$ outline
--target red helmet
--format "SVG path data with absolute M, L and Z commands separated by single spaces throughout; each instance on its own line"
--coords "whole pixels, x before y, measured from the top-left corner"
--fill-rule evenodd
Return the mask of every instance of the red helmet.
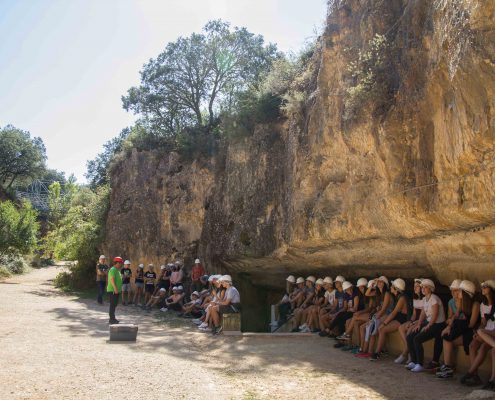
M 114 257 L 113 261 L 116 263 L 123 263 L 123 261 L 122 257 Z

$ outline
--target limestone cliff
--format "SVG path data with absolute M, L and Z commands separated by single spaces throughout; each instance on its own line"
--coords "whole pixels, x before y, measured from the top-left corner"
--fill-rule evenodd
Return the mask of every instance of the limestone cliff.
M 303 111 L 280 124 L 258 127 L 251 137 L 231 144 L 209 161 L 181 162 L 174 153 L 165 157 L 152 153 L 134 153 L 114 169 L 112 176 L 112 199 L 108 222 L 107 251 L 123 253 L 135 259 L 157 262 L 179 254 L 188 261 L 197 254 L 206 259 L 209 268 L 249 274 L 254 284 L 277 287 L 286 273 L 342 273 L 351 277 L 381 273 L 408 278 L 416 276 L 433 276 L 444 282 L 456 277 L 480 280 L 495 275 L 495 211 L 495 2 L 479 0 L 336 0 L 330 2 L 327 25 L 314 58 L 316 74 Z M 366 49 L 377 34 L 385 39 L 387 67 L 383 78 L 386 85 L 379 97 L 363 102 L 354 118 L 346 118 L 348 89 L 356 83 L 349 67 Z

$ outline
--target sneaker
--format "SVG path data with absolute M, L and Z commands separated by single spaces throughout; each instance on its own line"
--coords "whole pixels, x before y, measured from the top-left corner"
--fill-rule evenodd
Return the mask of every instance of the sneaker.
M 341 340 L 346 341 L 351 339 L 351 336 L 346 333 L 342 334 L 344 335 L 337 336 L 337 340 Z
M 394 363 L 399 364 L 403 364 L 406 360 L 406 356 L 405 356 L 402 354 L 394 360 Z
M 220 327 L 214 327 L 212 330 L 213 335 L 217 335 L 221 333 L 223 330 L 223 326 L 218 326 Z
M 301 331 L 308 327 L 308 326 L 306 323 L 304 324 L 300 326 L 299 327 L 300 332 Z
M 294 333 L 296 332 L 300 332 L 299 328 L 297 327 L 294 328 L 290 331 Z
M 321 331 L 320 333 L 319 331 L 319 336 L 321 337 L 325 337 L 329 335 L 330 334 L 326 331 Z
M 208 323 L 202 322 L 198 327 L 198 329 L 203 329 L 208 327 Z
M 351 350 L 350 353 L 355 355 L 361 352 L 361 349 L 357 346 Z
M 488 390 L 495 391 L 495 383 L 493 381 L 489 381 L 484 385 L 483 385 L 481 389 L 484 390 Z
M 311 331 L 311 330 L 307 325 L 301 330 L 299 331 L 302 333 L 310 333 Z
M 454 374 L 454 370 L 452 369 L 445 369 L 447 370 L 437 372 L 436 375 L 436 377 L 440 379 L 444 379 L 453 378 Z
M 198 318 L 195 319 L 194 320 L 193 318 L 192 323 L 199 325 L 204 322 L 200 319 Z
M 119 322 L 116 318 L 115 320 L 109 320 L 109 324 L 119 324 Z
M 408 362 L 410 363 L 406 364 L 405 368 L 409 370 L 411 370 L 417 365 L 413 362 Z
M 370 358 L 370 361 L 378 361 L 380 357 L 381 356 L 377 353 L 373 353 Z
M 468 386 L 477 386 L 482 384 L 482 382 L 480 378 L 477 373 L 472 374 L 468 373 L 466 373 L 462 378 L 461 376 L 460 383 L 463 384 L 464 384 Z
M 417 373 L 425 371 L 425 368 L 420 364 L 415 364 L 415 367 L 411 369 L 411 372 L 413 372 Z
M 345 346 L 345 344 L 341 342 L 337 342 L 339 343 L 334 344 L 334 348 L 341 348 Z
M 162 312 L 167 312 L 168 310 L 168 308 L 164 307 L 159 310 Z

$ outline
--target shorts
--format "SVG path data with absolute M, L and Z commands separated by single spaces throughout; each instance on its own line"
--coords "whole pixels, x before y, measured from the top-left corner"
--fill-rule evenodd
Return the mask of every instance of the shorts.
M 163 288 L 167 290 L 167 292 L 170 287 L 170 281 L 160 281 L 157 286 L 159 287 L 157 288 Z
M 224 314 L 235 313 L 239 313 L 241 309 L 241 305 L 238 303 L 234 303 L 236 304 L 226 305 L 220 305 L 219 308 L 219 313 Z
M 131 284 L 129 283 L 125 284 L 122 284 L 122 291 L 125 292 L 131 291 Z
M 399 322 L 401 325 L 407 322 L 408 320 L 408 318 L 406 314 L 400 312 L 395 316 L 394 320 Z
M 137 288 L 142 288 L 140 289 L 144 288 L 144 282 L 135 282 L 136 289 Z
M 170 310 L 179 311 L 183 310 L 182 309 L 182 305 L 178 303 L 172 303 L 174 304 L 169 304 L 165 306 Z
M 145 285 L 145 293 L 153 294 L 155 289 L 155 285 Z

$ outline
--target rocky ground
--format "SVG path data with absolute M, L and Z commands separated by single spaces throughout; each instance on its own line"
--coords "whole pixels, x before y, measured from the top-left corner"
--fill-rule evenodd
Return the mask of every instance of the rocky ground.
M 215 337 L 197 332 L 189 324 L 170 315 L 144 312 L 131 306 L 119 306 L 117 314 L 121 321 L 139 323 L 139 334 L 137 343 L 108 343 L 107 307 L 98 305 L 95 301 L 62 294 L 52 286 L 52 280 L 62 267 L 49 267 L 0 282 L 0 399 L 205 399 L 313 399 L 317 398 L 360 399 L 464 399 L 470 391 L 456 382 L 442 382 L 427 374 L 414 375 L 386 360 L 376 363 L 357 359 L 348 354 L 332 348 L 332 341 L 315 337 Z

